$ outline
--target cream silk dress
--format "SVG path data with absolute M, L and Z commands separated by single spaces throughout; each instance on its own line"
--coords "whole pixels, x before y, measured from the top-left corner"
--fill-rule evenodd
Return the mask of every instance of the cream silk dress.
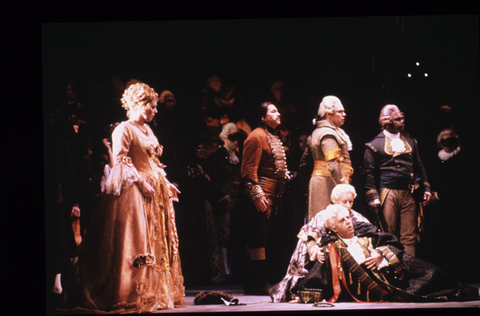
M 79 263 L 80 280 L 84 308 L 117 313 L 130 313 L 153 312 L 158 309 L 169 309 L 186 306 L 185 293 L 178 249 L 179 244 L 175 221 L 175 213 L 169 191 L 165 172 L 158 158 L 161 154 L 161 147 L 149 126 L 145 125 L 141 128 L 127 121 L 119 124 L 112 134 L 114 165 L 106 181 L 104 194 L 80 250 Z M 139 177 L 150 183 L 156 192 L 152 202 L 147 204 L 136 182 Z

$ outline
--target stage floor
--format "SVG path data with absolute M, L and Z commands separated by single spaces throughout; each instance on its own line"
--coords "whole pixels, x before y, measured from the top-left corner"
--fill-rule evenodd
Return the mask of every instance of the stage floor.
M 480 315 L 480 301 L 456 302 L 420 303 L 360 303 L 354 302 L 342 303 L 332 303 L 333 306 L 323 307 L 315 307 L 313 303 L 273 303 L 269 296 L 262 296 L 244 295 L 240 284 L 227 285 L 205 286 L 186 288 L 186 295 L 187 307 L 170 310 L 157 310 L 154 314 L 192 314 L 197 313 L 201 314 L 232 313 L 245 313 L 249 315 L 256 314 L 308 314 L 312 313 L 343 314 L 363 314 L 367 315 L 380 314 L 387 312 L 389 316 L 395 315 L 410 316 L 414 314 L 424 315 L 430 312 L 441 312 L 441 315 L 450 315 L 461 313 L 462 316 L 467 315 Z M 238 305 L 232 305 L 228 306 L 224 304 L 202 305 L 194 305 L 194 298 L 200 291 L 220 291 L 231 295 L 238 299 Z M 79 311 L 74 312 L 59 311 L 52 313 L 56 315 L 78 315 L 83 313 Z M 480 288 L 480 283 L 474 285 Z
M 389 316 L 395 311 L 401 312 L 404 316 L 419 312 L 423 313 L 433 309 L 437 310 L 444 315 L 450 315 L 443 312 L 448 312 L 455 313 L 457 309 L 461 309 L 462 316 L 467 312 L 473 312 L 473 315 L 480 315 L 480 301 L 458 302 L 420 303 L 358 303 L 354 302 L 344 303 L 335 303 L 328 307 L 316 307 L 311 303 L 272 303 L 270 296 L 258 296 L 244 295 L 242 289 L 241 285 L 229 285 L 225 286 L 208 286 L 186 289 L 186 293 L 187 307 L 170 310 L 159 311 L 155 313 L 178 313 L 182 314 L 197 313 L 211 313 L 244 312 L 250 315 L 252 313 L 259 313 L 276 314 L 280 313 L 293 314 L 320 312 L 358 313 L 370 315 L 375 312 L 380 313 L 388 310 Z M 223 304 L 213 305 L 194 305 L 194 299 L 195 295 L 202 291 L 221 291 L 229 294 L 238 299 L 239 303 L 244 305 L 227 306 Z M 480 284 L 474 285 L 480 288 Z

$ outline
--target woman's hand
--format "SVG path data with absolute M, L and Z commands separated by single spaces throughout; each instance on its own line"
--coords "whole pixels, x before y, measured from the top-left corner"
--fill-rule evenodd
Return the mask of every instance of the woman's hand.
M 371 256 L 366 259 L 365 260 L 365 264 L 368 269 L 372 270 L 378 267 L 382 261 L 383 260 L 383 256 L 377 251 L 375 250 L 371 252 Z
M 176 186 L 170 183 L 169 182 L 168 186 L 171 198 L 173 199 L 171 200 L 177 202 L 179 201 L 178 196 L 177 194 L 181 193 Z
M 148 204 L 153 200 L 155 193 L 155 191 L 151 185 L 147 182 L 142 179 L 138 183 L 143 195 L 144 195 L 145 199 Z
M 104 138 L 102 141 L 105 147 L 108 147 L 106 148 L 110 151 L 112 150 L 111 145 L 111 144 L 108 138 Z

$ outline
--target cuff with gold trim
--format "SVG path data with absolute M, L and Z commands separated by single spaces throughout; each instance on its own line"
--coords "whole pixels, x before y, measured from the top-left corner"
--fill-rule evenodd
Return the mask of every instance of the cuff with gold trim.
M 248 197 L 253 201 L 265 195 L 260 185 L 256 185 L 251 182 L 246 182 L 246 192 Z

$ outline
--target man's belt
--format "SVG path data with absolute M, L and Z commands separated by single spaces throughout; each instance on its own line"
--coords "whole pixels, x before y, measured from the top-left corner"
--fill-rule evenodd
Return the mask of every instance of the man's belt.
M 267 195 L 276 197 L 280 197 L 283 195 L 285 186 L 285 181 L 263 177 L 259 177 L 258 179 L 258 183 L 261 187 L 265 195 Z
M 314 168 L 312 174 L 312 176 L 323 176 L 330 177 L 331 175 L 327 165 L 327 162 L 322 160 L 315 160 L 314 163 Z M 340 162 L 342 171 L 343 171 L 344 177 L 350 182 L 351 178 L 353 174 L 354 170 L 349 163 L 344 162 Z

